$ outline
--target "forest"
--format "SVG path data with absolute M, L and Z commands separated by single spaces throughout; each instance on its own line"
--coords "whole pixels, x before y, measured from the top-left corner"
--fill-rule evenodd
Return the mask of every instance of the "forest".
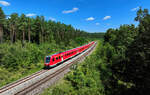
M 54 53 L 68 50 L 69 49 L 77 47 L 89 42 L 95 34 L 90 33 L 83 31 L 79 29 L 75 29 L 73 26 L 64 24 L 64 23 L 47 20 L 42 16 L 37 16 L 33 18 L 29 17 L 28 17 L 24 14 L 18 15 L 20 14 L 15 13 L 9 14 L 11 15 L 6 15 L 1 7 L 0 8 L 0 87 L 23 77 L 31 74 L 43 68 L 44 57 L 48 55 L 54 54 Z M 101 39 L 103 36 L 99 35 Z
M 150 70 L 149 72 L 150 64 L 150 26 L 149 28 L 150 22 L 150 15 L 148 11 L 148 9 L 144 9 L 140 8 L 137 12 L 137 15 L 134 20 L 139 22 L 139 24 L 136 28 L 134 25 L 123 25 L 118 29 L 109 29 L 105 35 L 104 40 L 104 44 L 109 47 L 105 47 L 109 50 L 107 50 L 108 53 L 106 54 L 107 58 L 105 61 L 109 66 L 108 68 L 111 70 L 112 74 L 110 77 L 111 80 L 109 82 L 107 81 L 108 84 L 114 84 L 112 85 L 106 85 L 107 90 L 109 94 L 122 95 L 149 95 L 150 93 L 149 88 L 150 90 L 150 86 L 149 82 L 150 82 L 149 78 Z
M 45 20 L 44 16 L 37 16 L 34 18 L 27 17 L 25 14 L 21 14 L 20 16 L 16 13 L 12 13 L 11 15 L 6 18 L 6 16 L 2 10 L 2 8 L 0 8 L 0 41 L 1 43 L 10 41 L 8 42 L 14 43 L 18 41 L 21 41 L 23 45 L 26 42 L 37 43 L 35 44 L 40 44 L 48 42 L 50 43 L 54 41 L 58 44 L 60 44 L 63 42 L 67 46 L 69 41 L 74 39 L 77 37 L 85 37 L 89 34 L 85 32 L 74 28 L 70 25 L 66 25 L 66 24 L 60 22 L 56 22 L 49 20 Z
M 26 17 L 24 13 L 19 16 L 16 12 L 7 17 L 6 16 L 0 7 L 0 68 L 0 87 L 25 76 L 33 73 L 43 68 L 43 60 L 45 56 L 51 54 L 55 53 L 59 51 L 64 51 L 81 45 L 87 43 L 92 40 L 97 40 L 98 44 L 94 52 L 90 56 L 85 59 L 85 61 L 79 64 L 75 64 L 76 68 L 72 68 L 70 73 L 68 74 L 55 85 L 45 90 L 42 95 L 105 95 L 149 95 L 150 93 L 149 88 L 150 90 L 150 63 L 150 15 L 147 9 L 143 9 L 140 7 L 134 20 L 138 22 L 138 26 L 125 24 L 120 25 L 120 27 L 115 29 L 111 28 L 106 31 L 106 33 L 90 33 L 74 28 L 70 25 L 65 24 L 60 22 L 56 22 L 49 20 L 45 20 L 44 16 L 38 16 L 34 18 Z

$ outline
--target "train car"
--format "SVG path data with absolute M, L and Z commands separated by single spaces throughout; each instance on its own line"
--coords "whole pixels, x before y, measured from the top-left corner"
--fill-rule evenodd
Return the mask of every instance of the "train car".
M 83 52 L 93 45 L 95 43 L 93 42 L 90 43 L 79 47 L 69 50 L 66 50 L 68 51 L 58 53 L 51 55 L 45 57 L 45 61 L 44 64 L 46 68 L 49 68 L 54 67 L 59 64 L 63 62 L 64 61 L 68 60 L 68 59 L 73 57 L 77 55 L 78 54 L 82 53 Z

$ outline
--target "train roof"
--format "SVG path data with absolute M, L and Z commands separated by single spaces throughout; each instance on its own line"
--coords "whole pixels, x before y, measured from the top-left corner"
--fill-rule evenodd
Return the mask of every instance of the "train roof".
M 91 43 L 93 42 L 91 42 L 87 44 L 85 44 L 83 45 L 69 50 L 67 50 L 63 52 L 58 52 L 54 54 L 46 56 L 46 57 L 50 57 L 55 55 L 58 54 L 63 54 L 72 50 L 75 50 L 83 46 L 85 46 Z

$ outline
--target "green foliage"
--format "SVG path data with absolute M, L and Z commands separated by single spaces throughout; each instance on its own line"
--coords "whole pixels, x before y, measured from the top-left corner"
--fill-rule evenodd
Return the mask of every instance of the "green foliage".
M 105 33 L 103 32 L 99 32 L 101 33 L 90 33 L 88 34 L 90 38 L 95 39 L 95 38 L 102 39 L 104 38 Z
M 123 80 L 131 83 L 135 85 L 130 89 L 133 89 L 137 92 L 131 92 L 133 93 L 141 95 L 143 94 L 148 95 L 150 94 L 150 91 L 147 89 L 150 89 L 150 85 L 148 84 L 150 81 L 148 79 L 150 78 L 149 75 L 150 71 L 149 70 L 150 66 L 149 62 L 150 64 L 150 27 L 149 29 L 150 21 L 150 15 L 149 15 L 147 10 L 145 9 L 146 10 L 142 10 L 142 14 L 140 15 L 145 15 L 140 19 L 139 32 L 140 32 L 138 36 L 137 37 L 128 48 L 126 55 L 127 59 L 122 61 L 126 62 L 126 65 L 123 66 L 126 68 L 123 73 L 127 73 L 128 75 L 127 77 L 123 76 Z
M 30 67 L 31 63 L 35 63 L 39 62 L 39 60 L 43 58 L 40 58 L 44 55 L 42 51 L 38 48 L 37 47 L 37 46 L 33 44 L 28 44 L 27 42 L 26 47 L 22 48 L 22 45 L 19 41 L 18 43 L 12 44 L 6 44 L 0 45 L 0 48 L 1 62 L 0 66 L 2 66 L 6 68 L 10 68 L 12 70 L 18 70 L 20 65 L 22 68 L 26 68 Z
M 8 19 L 5 19 L 5 15 L 1 7 L 0 9 L 0 35 L 1 41 L 3 37 L 6 43 L 6 41 L 12 41 L 10 42 L 14 43 L 19 40 L 24 44 L 25 41 L 39 44 L 47 42 L 54 42 L 54 40 L 57 44 L 64 43 L 66 47 L 67 46 L 69 41 L 73 40 L 79 37 L 79 38 L 83 37 L 86 38 L 88 37 L 88 33 L 84 31 L 73 28 L 71 25 L 67 25 L 63 23 L 57 22 L 56 22 L 49 20 L 50 21 L 45 20 L 44 16 L 38 16 L 35 18 L 26 17 L 23 13 L 20 17 L 17 13 L 12 13 Z M 4 34 L 3 36 L 3 32 L 1 28 L 4 28 Z
M 81 46 L 82 45 L 85 43 L 89 42 L 88 41 L 87 39 L 82 37 L 79 37 L 75 39 L 75 42 L 79 45 Z
M 44 16 L 37 16 L 34 18 L 27 17 L 23 14 L 22 13 L 20 17 L 17 13 L 12 13 L 8 19 L 5 19 L 5 15 L 1 7 L 0 10 L 0 23 L 2 23 L 4 25 L 0 24 L 0 28 L 2 27 L 3 25 L 4 30 L 4 34 L 3 36 L 1 32 L 3 32 L 1 29 L 0 30 L 0 34 L 0 38 L 4 38 L 5 42 L 10 41 L 13 43 L 14 43 L 19 40 L 23 43 L 22 45 L 24 45 L 25 40 L 26 42 L 30 42 L 38 44 L 41 44 L 47 42 L 52 43 L 50 42 L 55 42 L 58 44 L 64 43 L 66 47 L 67 46 L 70 41 L 77 39 L 75 40 L 81 44 L 79 45 L 83 44 L 88 37 L 91 38 L 99 38 L 97 37 L 103 38 L 104 33 L 88 33 L 84 31 L 77 29 L 76 29 L 70 25 L 66 25 L 66 24 L 60 22 L 56 22 L 49 20 L 50 21 L 45 20 Z M 4 23 L 2 22 L 6 22 Z
M 104 45 L 102 51 L 100 54 L 106 64 L 101 66 L 102 71 L 101 75 L 103 73 L 104 77 L 102 78 L 105 89 L 106 94 L 111 95 L 113 94 L 118 95 L 149 95 L 150 93 L 149 88 L 150 90 L 149 79 L 149 73 L 150 64 L 149 66 L 150 60 L 150 41 L 150 27 L 149 29 L 150 21 L 150 16 L 147 9 L 142 10 L 141 8 L 137 11 L 137 16 L 134 20 L 139 21 L 139 25 L 136 29 L 133 25 L 123 25 L 118 29 L 109 29 L 105 35 L 104 38 Z M 109 72 L 113 73 L 112 74 L 112 75 L 107 74 Z M 105 77 L 105 75 L 106 74 L 110 77 Z M 108 64 L 110 65 L 105 65 Z M 109 81 L 104 81 L 107 80 Z

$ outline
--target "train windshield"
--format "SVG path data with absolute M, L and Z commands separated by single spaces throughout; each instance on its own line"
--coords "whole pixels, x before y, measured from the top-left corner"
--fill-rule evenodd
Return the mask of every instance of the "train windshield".
M 46 61 L 46 63 L 50 62 L 50 57 L 46 57 L 45 63 Z

